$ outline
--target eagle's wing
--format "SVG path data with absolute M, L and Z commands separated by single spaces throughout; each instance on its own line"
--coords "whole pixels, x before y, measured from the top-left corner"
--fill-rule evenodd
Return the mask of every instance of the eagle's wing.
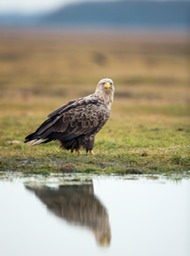
M 78 98 L 80 99 L 77 99 L 70 101 L 66 104 L 65 104 L 58 108 L 54 111 L 49 114 L 48 117 L 49 118 L 53 117 L 54 116 L 59 115 L 65 111 L 70 110 L 68 109 L 75 107 L 73 106 L 78 105 L 79 102 L 83 100 L 83 98 Z
M 81 135 L 97 133 L 105 123 L 109 116 L 109 112 L 104 102 L 97 98 L 97 97 L 90 96 L 76 100 L 72 101 L 65 105 L 59 108 L 50 114 L 48 119 L 36 130 L 36 132 L 26 137 L 26 141 L 37 140 L 41 143 L 42 142 L 58 139 L 62 141 L 66 141 L 72 139 Z

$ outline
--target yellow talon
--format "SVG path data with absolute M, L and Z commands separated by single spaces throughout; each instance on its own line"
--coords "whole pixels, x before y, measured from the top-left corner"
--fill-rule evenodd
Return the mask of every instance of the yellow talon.
M 76 154 L 80 155 L 80 150 L 75 150 Z

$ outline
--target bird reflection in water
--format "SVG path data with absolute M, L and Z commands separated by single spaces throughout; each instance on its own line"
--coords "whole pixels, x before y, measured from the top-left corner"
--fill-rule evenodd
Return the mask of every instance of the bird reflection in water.
M 54 188 L 46 186 L 26 186 L 27 189 L 34 192 L 37 197 L 46 205 L 49 210 L 57 216 L 67 221 L 72 224 L 78 225 L 89 228 L 94 234 L 98 244 L 102 246 L 109 246 L 111 239 L 111 233 L 108 214 L 106 209 L 95 195 L 94 196 L 93 184 L 77 185 L 61 185 L 57 188 Z

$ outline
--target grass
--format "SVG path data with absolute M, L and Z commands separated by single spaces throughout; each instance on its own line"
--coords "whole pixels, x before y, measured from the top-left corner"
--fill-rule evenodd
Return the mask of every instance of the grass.
M 142 38 L 136 35 L 119 34 L 119 33 L 103 35 L 84 33 L 82 37 L 78 34 L 62 32 L 58 33 L 39 33 L 35 31 L 25 32 L 19 31 L 12 33 L 2 29 L 0 47 L 0 87 L 1 91 L 0 100 L 0 171 L 6 171 L 49 174 L 51 172 L 70 172 L 131 174 L 189 173 L 190 167 L 190 115 L 189 98 L 190 92 L 188 66 L 189 56 L 188 43 L 181 37 L 161 37 L 157 41 L 150 34 Z M 96 137 L 94 157 L 84 153 L 79 156 L 60 149 L 57 141 L 47 144 L 34 147 L 28 147 L 23 143 L 24 137 L 36 129 L 49 113 L 57 107 L 71 99 L 86 95 L 94 91 L 96 82 L 103 77 L 111 77 L 116 83 L 116 93 L 110 120 Z M 101 40 L 97 40 L 97 36 L 101 36 Z

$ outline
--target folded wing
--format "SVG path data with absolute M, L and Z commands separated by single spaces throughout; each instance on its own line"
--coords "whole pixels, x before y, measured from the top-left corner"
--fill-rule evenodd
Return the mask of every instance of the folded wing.
M 43 122 L 40 126 L 36 131 L 25 138 L 25 143 L 32 145 L 49 142 L 49 141 L 54 140 L 67 141 L 82 135 L 91 134 L 96 134 L 100 130 L 107 120 L 109 116 L 109 112 L 105 104 L 101 100 L 96 97 L 90 96 L 92 97 L 81 98 L 77 100 L 71 101 L 67 104 L 62 106 L 53 112 L 49 115 L 47 120 Z

